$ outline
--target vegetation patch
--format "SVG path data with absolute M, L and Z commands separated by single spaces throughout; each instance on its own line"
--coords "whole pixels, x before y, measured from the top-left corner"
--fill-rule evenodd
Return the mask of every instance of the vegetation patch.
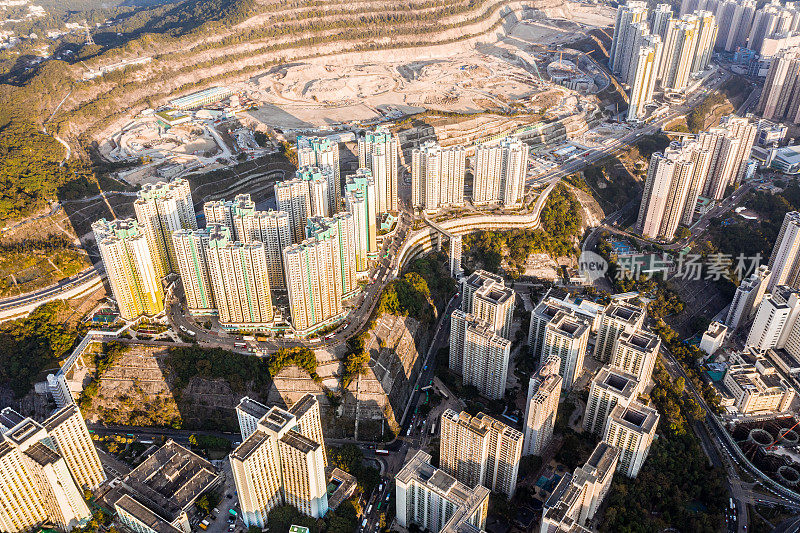
M 201 377 L 207 379 L 224 379 L 236 393 L 245 393 L 249 384 L 261 391 L 267 391 L 271 385 L 269 363 L 263 359 L 218 348 L 209 349 L 194 346 L 190 347 L 171 347 L 165 362 L 171 371 L 175 388 L 180 389 L 184 388 L 194 376 Z
M 542 229 L 527 230 L 519 229 L 507 231 L 479 231 L 466 235 L 463 240 L 464 251 L 467 255 L 468 262 L 493 272 L 504 270 L 506 274 L 515 279 L 524 274 L 527 258 L 533 253 L 548 253 L 555 257 L 575 254 L 575 241 L 580 231 L 580 205 L 577 199 L 563 184 L 559 184 L 551 193 L 543 209 L 540 217 Z M 501 268 L 504 261 L 506 268 Z
M 40 378 L 44 370 L 57 368 L 59 360 L 68 354 L 75 342 L 77 335 L 74 328 L 65 323 L 65 315 L 70 309 L 64 301 L 59 300 L 42 305 L 35 309 L 28 317 L 0 324 L 0 382 L 12 389 L 16 397 L 20 398 L 29 392 L 36 380 Z
M 691 425 L 705 415 L 695 402 L 685 396 L 681 379 L 672 381 L 668 373 L 659 365 L 653 375 L 655 386 L 650 396 L 662 417 L 659 424 L 659 437 L 653 442 L 648 457 L 636 479 L 632 480 L 618 474 L 614 477 L 606 511 L 600 527 L 601 532 L 649 533 L 677 527 L 681 530 L 703 533 L 718 532 L 724 520 L 723 514 L 728 495 L 721 469 L 710 467 Z

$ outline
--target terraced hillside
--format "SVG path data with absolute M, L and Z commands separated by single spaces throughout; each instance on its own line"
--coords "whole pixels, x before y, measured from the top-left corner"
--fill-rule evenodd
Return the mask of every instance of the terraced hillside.
M 49 127 L 70 141 L 89 141 L 111 124 L 139 110 L 163 104 L 169 97 L 214 84 L 242 79 L 283 63 L 320 58 L 331 64 L 375 60 L 387 55 L 407 54 L 411 57 L 438 57 L 471 46 L 476 40 L 490 38 L 518 20 L 527 8 L 544 10 L 550 14 L 563 15 L 564 8 L 558 1 L 538 0 L 523 2 L 516 0 L 419 0 L 382 2 L 367 0 L 344 3 L 332 0 L 301 0 L 288 2 L 269 0 L 220 0 L 216 3 L 190 0 L 162 14 L 158 20 L 144 21 L 139 25 L 127 20 L 130 31 L 122 34 L 127 42 L 73 65 L 58 61 L 48 61 L 24 88 L 4 87 L 8 111 L 13 114 L 23 109 L 28 116 L 48 117 L 64 98 Z M 151 62 L 86 81 L 82 80 L 86 68 L 95 69 L 121 60 L 152 56 Z M 207 16 L 208 3 L 214 4 L 215 16 Z

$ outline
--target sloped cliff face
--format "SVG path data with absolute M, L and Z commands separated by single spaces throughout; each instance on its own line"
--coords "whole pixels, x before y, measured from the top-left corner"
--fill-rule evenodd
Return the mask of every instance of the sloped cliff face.
M 65 66 L 77 82 L 88 69 L 98 69 L 123 60 L 150 57 L 152 61 L 117 73 L 77 84 L 62 105 L 59 120 L 64 136 L 101 136 L 107 127 L 143 109 L 164 103 L 176 94 L 243 80 L 286 62 L 323 60 L 329 64 L 354 64 L 360 62 L 442 57 L 472 48 L 477 42 L 492 41 L 508 32 L 523 17 L 570 17 L 564 2 L 504 0 L 381 2 L 357 2 L 344 6 L 337 2 L 320 0 L 311 12 L 309 8 L 275 3 L 259 4 L 254 14 L 239 24 L 212 21 L 176 38 L 167 33 L 143 35 L 118 48 L 107 51 L 78 65 Z M 30 87 L 48 81 L 34 79 Z M 43 114 L 51 102 L 42 102 Z
M 370 356 L 370 362 L 360 377 L 356 377 L 345 390 L 340 391 L 341 358 L 345 355 L 343 345 L 332 350 L 317 350 L 318 370 L 323 385 L 333 391 L 340 392 L 341 402 L 332 404 L 319 385 L 309 378 L 306 373 L 295 367 L 286 368 L 273 378 L 273 386 L 268 395 L 269 403 L 290 406 L 307 393 L 315 394 L 320 402 L 323 427 L 327 438 L 354 438 L 358 419 L 358 439 L 363 440 L 377 440 L 391 437 L 413 392 L 417 377 L 421 371 L 429 335 L 427 329 L 413 318 L 384 315 L 377 320 L 365 343 L 365 347 Z

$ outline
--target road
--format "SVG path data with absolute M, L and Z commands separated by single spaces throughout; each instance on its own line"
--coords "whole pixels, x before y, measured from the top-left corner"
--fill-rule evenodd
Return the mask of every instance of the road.
M 661 353 L 661 358 L 667 371 L 674 380 L 681 376 L 684 380 L 686 393 L 702 407 L 706 414 L 702 426 L 707 432 L 696 430 L 702 442 L 712 444 L 726 470 L 729 489 L 736 505 L 738 521 L 738 532 L 743 533 L 747 531 L 748 518 L 747 504 L 762 503 L 778 504 L 800 510 L 800 499 L 777 494 L 773 496 L 754 491 L 754 484 L 742 482 L 738 474 L 737 467 L 748 473 L 755 479 L 761 479 L 761 473 L 753 470 L 746 464 L 738 460 L 736 452 L 730 448 L 730 444 L 724 437 L 721 432 L 726 431 L 698 391 L 682 366 L 662 344 Z
M 23 306 L 39 301 L 44 303 L 58 297 L 58 295 L 73 288 L 75 286 L 105 275 L 104 269 L 101 263 L 72 277 L 61 280 L 55 284 L 37 291 L 18 296 L 0 300 L 0 311 Z

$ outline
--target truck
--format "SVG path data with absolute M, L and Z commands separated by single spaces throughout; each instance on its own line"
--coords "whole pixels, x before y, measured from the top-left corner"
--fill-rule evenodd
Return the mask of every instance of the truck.
M 199 526 L 201 529 L 206 530 L 208 527 L 209 523 L 208 519 L 204 519 L 199 525 Z
M 375 452 L 376 455 L 389 455 L 389 451 L 385 449 L 376 449 Z
M 234 347 L 237 348 L 243 349 L 247 347 L 246 343 L 242 342 L 234 342 Z
M 364 518 L 361 525 L 362 529 L 365 529 L 367 524 L 367 518 Z
M 370 504 L 367 509 L 366 514 L 367 515 L 369 515 L 371 513 L 372 509 L 372 504 Z

